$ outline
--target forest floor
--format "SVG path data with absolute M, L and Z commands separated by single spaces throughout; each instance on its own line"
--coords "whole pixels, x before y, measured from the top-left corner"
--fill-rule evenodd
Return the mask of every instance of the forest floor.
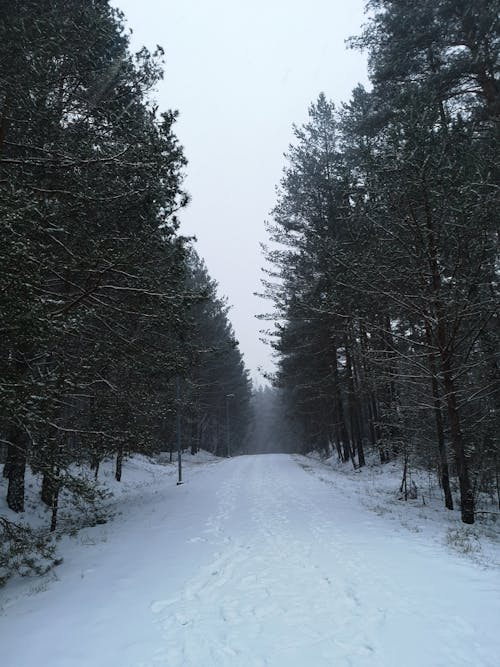
M 5 667 L 275 667 L 498 667 L 500 652 L 500 548 L 493 528 L 461 526 L 456 513 L 441 514 L 432 492 L 406 503 L 397 499 L 397 471 L 387 467 L 348 473 L 311 458 L 283 455 L 244 456 L 220 461 L 204 455 L 187 460 L 184 485 L 176 487 L 174 466 L 153 466 L 135 458 L 125 466 L 121 496 L 115 504 L 122 510 L 110 523 L 84 529 L 59 543 L 64 562 L 45 577 L 29 580 L 14 577 L 0 592 L 1 661 Z

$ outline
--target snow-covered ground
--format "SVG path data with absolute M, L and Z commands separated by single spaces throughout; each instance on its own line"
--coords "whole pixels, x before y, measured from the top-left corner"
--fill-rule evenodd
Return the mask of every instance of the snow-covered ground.
M 111 523 L 85 529 L 61 542 L 64 563 L 42 579 L 14 579 L 0 593 L 1 661 L 7 667 L 264 667 L 402 667 L 497 667 L 500 663 L 500 582 L 498 541 L 479 535 L 480 552 L 464 548 L 459 536 L 449 537 L 448 529 L 462 530 L 454 516 L 435 516 L 432 504 L 398 503 L 382 483 L 391 472 L 344 473 L 312 459 L 282 455 L 264 455 L 188 464 L 185 485 L 176 486 L 173 466 L 150 466 L 140 460 L 129 462 L 116 508 L 122 510 Z
M 483 496 L 477 500 L 477 510 L 476 523 L 472 526 L 464 525 L 460 518 L 458 482 L 453 479 L 451 484 L 454 498 L 455 510 L 451 512 L 444 507 L 444 497 L 434 473 L 408 467 L 408 489 L 416 492 L 404 502 L 404 494 L 400 492 L 402 472 L 402 462 L 398 459 L 381 466 L 376 455 L 367 453 L 367 467 L 354 470 L 349 463 L 340 463 L 336 455 L 321 461 L 319 455 L 313 454 L 300 462 L 306 469 L 315 473 L 320 481 L 329 484 L 334 483 L 338 491 L 353 497 L 365 507 L 386 518 L 396 530 L 402 527 L 413 533 L 420 534 L 420 541 L 435 540 L 440 546 L 444 544 L 456 553 L 474 561 L 481 566 L 500 568 L 500 514 L 498 510 L 497 499 Z

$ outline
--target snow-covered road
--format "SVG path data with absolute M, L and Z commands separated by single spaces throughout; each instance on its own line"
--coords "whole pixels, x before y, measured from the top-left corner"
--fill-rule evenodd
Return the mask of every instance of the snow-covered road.
M 282 454 L 236 458 L 205 466 L 182 486 L 151 490 L 149 497 L 127 508 L 127 513 L 111 524 L 84 532 L 65 552 L 65 562 L 57 571 L 57 581 L 49 581 L 44 588 L 10 599 L 0 617 L 0 656 L 4 667 L 362 667 L 497 667 L 500 663 L 500 575 L 452 554 L 443 546 L 407 531 L 398 531 L 385 519 L 363 508 L 343 486 L 321 481 L 312 469 L 306 471 L 299 460 Z

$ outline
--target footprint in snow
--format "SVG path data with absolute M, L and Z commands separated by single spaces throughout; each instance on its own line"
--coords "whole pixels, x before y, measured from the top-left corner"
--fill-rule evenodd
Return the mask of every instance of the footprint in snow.
M 174 614 L 176 619 L 179 624 L 185 626 L 190 625 L 191 621 L 189 618 L 180 613 Z
M 174 603 L 174 600 L 159 600 L 161 601 L 156 601 L 152 603 L 150 607 L 151 611 L 153 614 L 157 614 L 161 613 L 165 609 L 170 606 Z

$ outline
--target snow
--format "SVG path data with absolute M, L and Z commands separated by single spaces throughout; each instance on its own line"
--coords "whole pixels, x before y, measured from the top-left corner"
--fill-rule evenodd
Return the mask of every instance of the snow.
M 382 482 L 390 480 L 390 467 L 380 474 L 372 470 L 349 474 L 315 460 L 285 455 L 259 455 L 220 461 L 207 457 L 199 466 L 187 458 L 184 485 L 175 486 L 175 466 L 155 466 L 139 458 L 127 463 L 121 495 L 115 502 L 122 512 L 107 524 L 85 529 L 61 542 L 64 563 L 42 579 L 14 579 L 1 591 L 2 663 L 9 667 L 245 667 L 394 667 L 498 667 L 500 652 L 500 571 L 494 565 L 499 543 L 480 535 L 482 561 L 458 551 L 445 536 L 456 517 L 435 516 L 432 502 L 424 506 L 396 501 Z

